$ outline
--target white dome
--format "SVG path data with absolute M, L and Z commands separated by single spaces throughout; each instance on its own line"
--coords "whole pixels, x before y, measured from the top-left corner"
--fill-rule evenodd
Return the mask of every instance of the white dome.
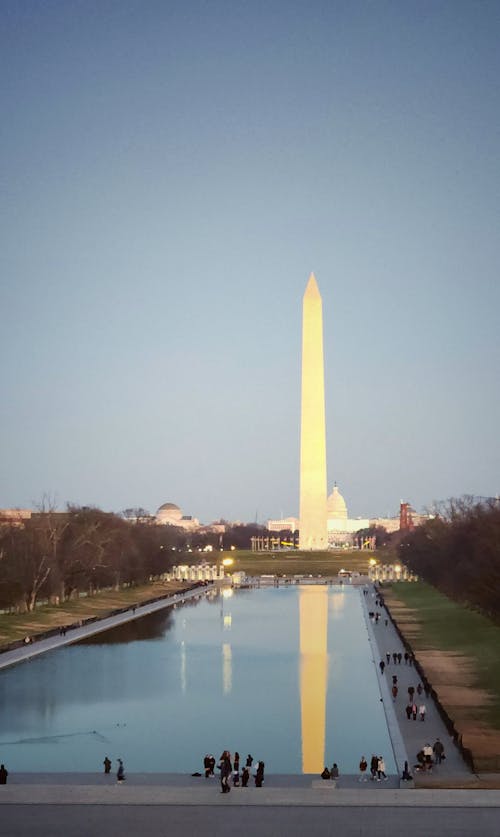
M 339 490 L 337 485 L 335 484 L 332 492 L 329 496 L 327 502 L 327 515 L 329 519 L 333 518 L 338 519 L 348 519 L 347 507 L 344 499 Z
M 182 512 L 180 508 L 176 505 L 172 503 L 165 503 L 159 507 L 156 514 L 156 518 L 161 521 L 169 521 L 180 520 L 182 517 Z

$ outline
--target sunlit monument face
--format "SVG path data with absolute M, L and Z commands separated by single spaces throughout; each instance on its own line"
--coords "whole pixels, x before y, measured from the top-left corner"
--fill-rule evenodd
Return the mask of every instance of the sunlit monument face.
M 300 550 L 327 550 L 327 525 L 326 502 L 327 487 L 326 466 L 325 415 L 322 311 L 322 301 L 314 274 L 310 274 L 303 300 L 302 371 L 301 428 L 300 487 Z

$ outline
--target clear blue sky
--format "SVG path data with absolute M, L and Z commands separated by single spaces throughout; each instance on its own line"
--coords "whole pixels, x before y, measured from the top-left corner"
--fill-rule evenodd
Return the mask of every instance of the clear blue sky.
M 3 0 L 0 10 L 1 114 L 0 122 L 1 398 L 0 506 L 31 506 L 47 491 L 63 506 L 66 500 L 116 510 L 140 504 L 152 511 L 168 500 L 206 522 L 216 517 L 247 520 L 298 512 L 301 297 L 311 269 L 316 273 L 324 304 L 329 488 L 337 480 L 353 515 L 394 514 L 402 497 L 420 508 L 450 496 L 499 493 L 500 122 L 500 2 L 265 2 L 49 1 Z

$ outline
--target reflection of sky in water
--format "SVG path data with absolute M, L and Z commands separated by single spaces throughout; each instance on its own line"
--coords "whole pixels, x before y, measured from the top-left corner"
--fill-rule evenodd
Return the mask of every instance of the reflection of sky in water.
M 313 770 L 324 759 L 329 765 L 335 760 L 343 773 L 356 772 L 361 754 L 383 753 L 393 772 L 392 755 L 358 591 L 324 586 L 313 588 L 273 588 L 256 591 L 238 591 L 230 598 L 217 597 L 158 613 L 0 673 L 0 752 L 10 771 L 99 770 L 104 756 L 123 757 L 129 772 L 194 772 L 205 752 L 240 751 L 264 759 L 270 772 L 291 773 Z

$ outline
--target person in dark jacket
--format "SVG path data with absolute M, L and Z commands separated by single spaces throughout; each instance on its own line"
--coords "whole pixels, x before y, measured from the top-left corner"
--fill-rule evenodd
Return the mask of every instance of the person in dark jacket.
M 0 784 L 7 784 L 7 782 L 8 772 L 5 767 L 3 763 L 0 766 Z
M 220 766 L 219 764 L 220 770 L 221 792 L 226 793 L 230 792 L 230 787 L 229 780 L 232 771 L 232 767 L 228 751 L 224 751 L 221 757 Z
M 264 768 L 265 766 L 263 761 L 259 761 L 257 765 L 257 770 L 255 776 L 255 787 L 261 787 L 264 781 Z
M 111 770 L 112 764 L 111 760 L 106 756 L 103 763 L 104 767 L 104 772 L 105 774 L 109 774 Z
M 242 771 L 242 775 L 241 780 L 242 787 L 247 787 L 250 776 L 250 772 L 248 767 L 246 766 L 245 766 Z

